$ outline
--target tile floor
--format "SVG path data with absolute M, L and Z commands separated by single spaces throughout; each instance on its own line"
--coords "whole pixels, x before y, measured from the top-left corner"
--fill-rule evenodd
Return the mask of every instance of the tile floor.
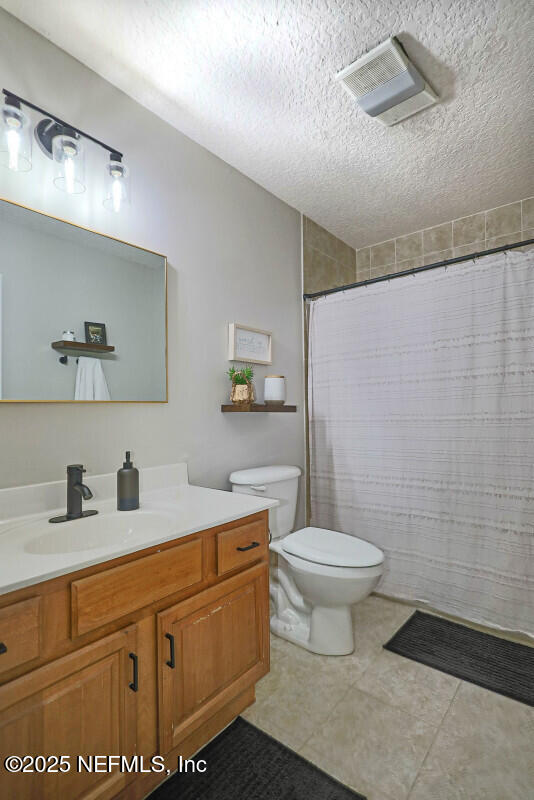
M 411 607 L 372 595 L 354 608 L 356 649 L 347 657 L 317 656 L 272 635 L 271 671 L 257 686 L 257 702 L 244 713 L 244 717 L 350 787 L 367 796 L 367 800 L 532 800 L 534 796 L 534 709 L 384 650 L 382 646 L 413 612 Z

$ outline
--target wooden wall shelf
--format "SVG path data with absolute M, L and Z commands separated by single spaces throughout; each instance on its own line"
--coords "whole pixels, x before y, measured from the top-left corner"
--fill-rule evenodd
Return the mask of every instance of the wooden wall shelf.
M 297 408 L 295 405 L 287 405 L 277 406 L 262 404 L 253 404 L 248 408 L 244 408 L 236 404 L 223 404 L 221 407 L 221 411 L 227 413 L 240 413 L 263 412 L 292 413 L 296 412 Z
M 75 351 L 79 353 L 86 352 L 99 353 L 115 352 L 115 346 L 88 343 L 76 341 L 60 340 L 61 341 L 52 342 L 51 347 L 56 350 L 68 350 Z

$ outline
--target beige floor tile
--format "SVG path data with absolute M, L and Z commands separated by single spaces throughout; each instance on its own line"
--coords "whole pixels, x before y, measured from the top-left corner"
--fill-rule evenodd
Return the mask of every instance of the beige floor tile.
M 299 751 L 303 746 L 309 737 L 311 731 L 301 731 L 297 730 L 287 731 L 279 727 L 269 719 L 264 718 L 261 713 L 261 708 L 258 704 L 254 704 L 244 711 L 241 715 L 243 718 L 289 748 L 295 751 Z
M 408 605 L 400 604 L 379 596 L 371 595 L 363 601 L 355 606 L 353 610 L 353 619 L 355 639 L 355 650 L 363 650 L 372 647 L 381 649 L 383 646 L 414 612 L 414 608 Z
M 459 679 L 382 649 L 380 653 L 356 684 L 359 689 L 427 721 L 439 726 L 460 684 Z
M 348 687 L 327 665 L 317 666 L 310 658 L 307 662 L 285 657 L 278 664 L 273 666 L 271 673 L 258 683 L 256 693 L 257 699 L 254 707 L 254 721 L 265 727 L 276 727 L 296 737 L 303 737 L 302 742 L 327 719 L 329 714 L 346 692 Z
M 332 765 L 332 762 L 324 754 L 314 750 L 307 742 L 299 752 L 301 756 L 322 770 L 353 790 L 365 796 L 367 800 L 395 800 L 397 799 L 376 790 L 374 787 L 365 785 L 363 779 L 359 776 L 359 785 L 353 785 L 352 780 L 352 775 L 348 775 L 347 770 L 343 768 L 343 765 Z
M 463 682 L 445 718 L 409 796 L 411 800 L 518 800 L 531 800 L 534 795 L 534 709 L 525 705 L 467 683 Z
M 277 646 L 277 658 L 286 659 L 295 665 L 302 664 L 314 670 L 327 670 L 343 684 L 348 688 L 362 676 L 376 656 L 376 646 L 374 650 L 368 647 L 357 649 L 349 656 L 324 656 L 312 653 L 285 640 L 279 639 L 282 644 Z
M 382 646 L 409 617 L 415 611 L 412 607 L 396 603 L 381 597 L 371 596 L 356 606 L 353 612 L 353 620 L 355 635 L 355 651 L 347 656 L 323 656 L 314 654 L 275 635 L 271 635 L 271 663 L 284 658 L 290 658 L 296 664 L 303 664 L 315 670 L 327 670 L 348 688 L 358 680 L 382 651 Z
M 307 742 L 307 748 L 321 756 L 325 768 L 345 783 L 364 792 L 371 788 L 398 800 L 406 798 L 435 735 L 436 727 L 353 687 L 347 693 L 333 711 L 327 721 Z

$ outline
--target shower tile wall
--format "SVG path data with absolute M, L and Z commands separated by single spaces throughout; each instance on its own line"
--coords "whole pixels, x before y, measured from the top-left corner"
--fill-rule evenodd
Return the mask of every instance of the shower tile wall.
M 356 255 L 355 250 L 307 217 L 303 217 L 303 262 L 304 292 L 313 292 L 350 283 L 356 281 Z
M 448 222 L 356 250 L 356 272 L 358 281 L 429 264 L 446 259 L 468 254 L 529 238 L 534 238 L 534 197 L 529 198 Z

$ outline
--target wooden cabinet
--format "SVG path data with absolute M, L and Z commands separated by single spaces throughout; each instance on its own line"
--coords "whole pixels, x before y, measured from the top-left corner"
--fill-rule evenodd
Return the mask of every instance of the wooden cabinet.
M 264 564 L 251 569 L 158 614 L 158 660 L 160 675 L 159 708 L 160 732 L 160 752 L 165 753 L 178 745 L 182 739 L 238 694 L 254 683 L 269 670 L 268 623 L 268 567 Z
M 40 651 L 40 600 L 37 596 L 26 600 L 6 606 L 0 610 L 0 673 L 38 658 Z
M 219 576 L 235 570 L 244 568 L 255 562 L 266 558 L 268 553 L 267 531 L 262 521 L 256 521 L 230 530 L 221 532 L 217 536 L 217 572 Z
M 0 597 L 0 639 L 7 647 L 0 653 L 0 796 L 25 800 L 109 800 L 142 800 L 166 775 L 145 773 L 152 756 L 165 754 L 166 768 L 175 769 L 178 754 L 188 758 L 254 700 L 254 683 L 269 670 L 268 563 L 268 512 L 262 512 L 39 584 Z M 8 755 L 70 756 L 70 772 L 8 774 L 1 762 Z M 145 760 L 136 771 L 77 772 L 77 756 L 135 756 Z M 138 686 L 134 685 L 134 663 L 138 668 Z
M 133 675 L 133 659 L 129 656 L 136 651 L 136 629 L 131 626 L 0 687 L 0 752 L 3 756 L 69 755 L 70 771 L 43 774 L 36 771 L 13 774 L 3 771 L 1 785 L 3 797 L 20 800 L 56 800 L 60 798 L 112 798 L 132 776 L 126 773 L 77 772 L 76 756 L 118 754 L 130 756 L 136 752 L 136 695 L 131 686 Z
M 202 578 L 202 545 L 200 539 L 194 539 L 186 543 L 148 556 L 143 559 L 119 566 L 101 573 L 72 582 L 72 622 L 73 636 L 79 636 L 123 616 L 128 613 L 200 582 Z

